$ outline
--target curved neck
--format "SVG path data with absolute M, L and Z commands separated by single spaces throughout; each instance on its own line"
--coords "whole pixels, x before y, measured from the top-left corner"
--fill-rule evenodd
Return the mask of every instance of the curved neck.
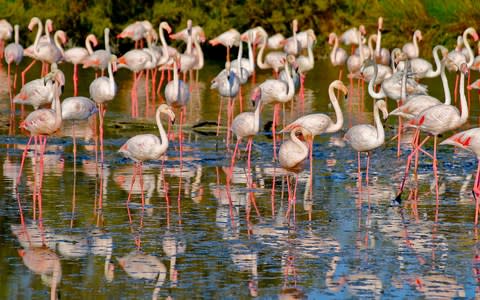
M 298 158 L 302 158 L 303 159 L 307 157 L 308 155 L 308 147 L 301 141 L 300 141 L 296 135 L 297 132 L 301 132 L 302 128 L 300 127 L 298 127 L 291 131 L 290 136 L 291 140 L 301 149 L 301 155 L 298 156 Z
M 260 119 L 261 115 L 260 113 L 262 102 L 261 100 L 258 100 L 257 104 L 256 102 L 256 107 L 254 113 L 254 131 L 257 132 L 259 131 L 260 127 Z
M 407 60 L 405 61 L 404 62 L 404 69 L 401 82 L 401 99 L 403 103 L 405 103 L 407 99 L 408 95 L 407 94 L 407 77 L 408 71 L 410 68 L 410 62 L 411 61 Z
M 47 20 L 45 23 L 45 28 L 44 26 L 45 31 L 45 35 L 47 38 L 49 42 L 51 42 L 50 31 L 50 27 L 51 29 L 52 24 L 50 20 Z
M 468 106 L 465 94 L 465 75 L 462 71 L 460 77 L 460 102 L 461 108 L 460 125 L 464 124 L 467 120 L 469 115 Z
M 87 51 L 89 54 L 89 55 L 93 54 L 93 49 L 91 43 L 96 39 L 94 35 L 90 34 L 86 37 L 85 42 L 85 44 Z
M 376 141 L 380 144 L 382 144 L 384 141 L 385 137 L 383 125 L 380 116 L 378 107 L 374 100 L 374 120 L 377 132 L 377 134 Z
M 63 46 L 60 40 L 61 31 L 59 30 L 57 30 L 54 35 L 54 41 L 55 45 L 60 52 L 63 57 L 64 54 Z
M 313 66 L 314 65 L 314 61 L 313 46 L 313 40 L 308 46 L 307 48 L 308 60 L 309 65 Z
M 104 30 L 104 34 L 105 50 L 108 52 L 112 51 L 110 50 L 109 41 L 109 30 L 110 32 L 109 28 L 105 28 Z
M 419 50 L 417 38 L 417 31 L 415 31 L 413 35 L 413 43 L 417 58 L 419 55 Z
M 189 34 L 187 29 L 187 45 L 185 52 L 185 54 L 191 55 L 192 53 L 192 35 L 190 32 Z M 190 31 L 191 33 L 191 28 Z
M 438 45 L 434 47 L 432 51 L 436 68 L 436 70 L 434 71 L 429 69 L 425 76 L 429 78 L 436 77 L 441 73 L 441 61 L 439 57 L 438 52 L 442 47 L 441 45 Z
M 340 105 L 336 96 L 335 91 L 333 86 L 330 86 L 328 91 L 329 97 L 335 112 L 336 116 L 336 123 L 330 125 L 326 130 L 327 133 L 331 133 L 339 131 L 343 126 L 344 119 L 343 118 L 343 114 Z
M 38 20 L 35 24 L 38 26 L 36 35 L 34 43 L 34 50 L 36 50 L 42 34 L 43 28 L 43 26 L 40 20 Z
M 160 115 L 160 111 L 161 110 L 157 109 L 156 116 L 156 121 L 158 129 L 159 129 L 160 141 L 161 142 L 158 150 L 160 154 L 161 155 L 166 152 L 169 143 L 168 142 L 168 138 L 161 121 Z
M 265 69 L 269 68 L 268 64 L 265 64 L 264 61 L 262 61 L 263 54 L 265 50 L 267 43 L 267 38 L 268 37 L 264 36 L 264 41 L 261 46 L 257 56 L 257 64 L 260 69 Z
M 376 35 L 370 35 L 368 41 L 368 46 L 370 53 L 370 57 L 371 59 L 375 59 L 375 54 L 373 50 L 373 40 L 376 39 Z
M 467 50 L 469 56 L 467 62 L 468 67 L 470 68 L 473 64 L 474 59 L 474 55 L 468 40 L 468 35 L 471 34 L 472 34 L 472 32 L 469 27 L 469 29 L 465 30 L 462 37 L 463 37 L 463 41 L 464 45 Z
M 176 94 L 175 96 L 175 100 L 178 101 L 179 82 L 178 71 L 178 67 L 176 59 L 174 60 L 173 81 L 174 90 Z
M 159 61 L 159 64 L 163 64 L 167 62 L 169 58 L 167 44 L 164 35 L 164 29 L 165 24 L 162 22 L 159 27 L 159 32 L 162 49 L 162 57 Z

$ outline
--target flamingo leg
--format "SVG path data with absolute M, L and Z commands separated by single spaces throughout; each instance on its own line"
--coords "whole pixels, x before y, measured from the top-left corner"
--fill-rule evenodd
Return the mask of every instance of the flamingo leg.
M 277 115 L 278 114 L 277 112 L 279 108 L 279 104 L 275 104 L 274 107 L 273 117 L 272 126 L 273 147 L 273 154 L 274 160 L 277 160 L 276 141 L 276 133 Z
M 140 185 L 141 197 L 142 211 L 143 209 L 145 204 L 144 189 L 143 172 L 143 164 L 141 161 L 139 164 L 138 162 L 139 168 L 139 175 Z
M 129 191 L 129 192 L 126 204 L 128 205 L 129 201 L 130 202 L 133 189 L 133 188 L 135 181 L 137 173 L 137 164 L 135 161 L 134 165 L 133 176 Z
M 78 65 L 76 64 L 74 64 L 73 76 L 74 90 L 74 96 L 77 96 L 78 94 Z
M 32 140 L 33 137 L 34 139 L 34 136 L 31 135 L 27 143 L 22 155 L 21 163 L 19 171 L 19 173 L 16 180 L 16 184 L 19 185 L 23 169 L 26 156 L 30 145 Z M 35 140 L 36 140 L 36 136 L 35 135 Z
M 233 154 L 231 160 L 230 174 L 228 179 L 227 182 L 231 182 L 230 181 L 233 176 L 233 170 L 235 163 L 236 156 L 239 144 L 240 144 L 241 138 L 242 137 L 237 137 L 237 139 Z
M 32 60 L 32 62 L 23 70 L 21 74 L 22 80 L 22 87 L 23 85 L 24 87 L 26 79 L 25 81 L 26 74 L 33 66 L 36 62 L 36 60 Z
M 360 152 L 357 152 L 358 171 L 358 185 L 360 192 L 361 190 L 362 182 L 361 165 L 361 157 Z
M 367 159 L 366 174 L 366 184 L 368 188 L 369 180 L 369 173 L 370 157 L 370 152 L 367 152 Z
M 218 114 L 217 119 L 217 129 L 216 134 L 217 138 L 219 136 L 219 132 L 221 123 L 222 104 L 223 104 L 223 97 L 220 97 L 220 102 Z
M 476 226 L 478 225 L 479 205 L 479 201 L 480 191 L 479 187 L 480 173 L 480 161 L 479 159 L 478 163 L 476 175 L 472 192 L 475 200 L 475 220 L 474 225 Z

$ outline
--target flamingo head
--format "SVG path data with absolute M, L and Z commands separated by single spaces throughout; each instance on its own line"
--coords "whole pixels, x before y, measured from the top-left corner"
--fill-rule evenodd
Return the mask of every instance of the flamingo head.
M 160 28 L 162 31 L 162 29 L 166 30 L 169 35 L 172 31 L 172 30 L 170 26 L 167 22 L 163 22 L 160 24 Z
M 330 45 L 334 44 L 336 37 L 337 37 L 335 33 L 333 32 L 332 31 L 329 35 L 328 42 Z
M 52 32 L 53 30 L 53 21 L 51 19 L 47 19 L 45 22 L 45 26 L 48 32 Z
M 383 119 L 387 119 L 388 115 L 388 111 L 386 101 L 382 99 L 375 101 L 375 104 L 382 113 L 383 115 Z
M 336 80 L 333 82 L 333 86 L 344 93 L 346 96 L 348 93 L 348 89 L 343 82 L 339 80 Z
M 28 27 L 28 28 L 31 32 L 35 26 L 39 24 L 41 24 L 41 20 L 37 17 L 33 17 L 30 21 Z
M 252 92 L 251 97 L 252 105 L 255 106 L 260 100 L 261 102 L 262 92 L 262 91 L 260 87 L 256 87 Z
M 158 114 L 162 113 L 167 115 L 168 116 L 171 123 L 174 124 L 175 120 L 175 114 L 171 107 L 168 105 L 166 104 L 162 104 L 158 107 L 157 112 Z
M 298 30 L 298 21 L 299 20 L 295 19 L 292 21 L 292 28 L 293 32 L 297 32 Z
M 364 25 L 362 23 L 359 27 L 359 29 L 358 29 L 362 35 L 366 35 L 366 33 L 367 33 Z
M 23 257 L 25 254 L 25 250 L 23 249 L 18 249 L 17 251 L 20 257 Z
M 378 30 L 381 31 L 383 30 L 383 17 L 379 17 L 378 20 Z
M 422 34 L 420 30 L 416 30 L 414 34 L 415 34 L 415 35 L 418 39 L 420 41 L 424 40 L 423 39 L 423 38 Z
M 467 76 L 469 72 L 469 68 L 467 63 L 465 62 L 463 63 L 462 63 L 459 69 L 465 76 Z

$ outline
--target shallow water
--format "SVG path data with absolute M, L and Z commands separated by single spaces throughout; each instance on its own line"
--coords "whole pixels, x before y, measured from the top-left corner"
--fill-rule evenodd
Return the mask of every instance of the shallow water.
M 137 299 L 169 296 L 180 299 L 201 298 L 247 298 L 254 295 L 263 298 L 397 298 L 418 297 L 433 298 L 474 297 L 477 293 L 480 268 L 478 257 L 477 233 L 473 225 L 474 206 L 471 193 L 476 161 L 472 154 L 446 147 L 439 147 L 440 205 L 436 212 L 431 160 L 427 159 L 420 163 L 417 186 L 417 198 L 413 197 L 414 184 L 409 184 L 400 207 L 390 207 L 402 175 L 407 146 L 400 160 L 396 158 L 396 142 L 391 142 L 372 154 L 369 186 L 358 190 L 356 153 L 341 141 L 342 133 L 317 138 L 314 147 L 312 196 L 309 192 L 309 163 L 299 175 L 295 211 L 288 215 L 287 184 L 284 173 L 272 159 L 271 134 L 264 131 L 254 139 L 252 159 L 253 189 L 247 183 L 245 158 L 237 162 L 230 190 L 225 185 L 231 155 L 225 147 L 226 130 L 222 127 L 220 138 L 215 135 L 216 125 L 194 127 L 203 121 L 216 122 L 219 100 L 216 92 L 209 89 L 209 82 L 221 68 L 219 63 L 209 62 L 199 76 L 198 82 L 191 82 L 192 94 L 184 128 L 183 166 L 180 170 L 178 138 L 171 143 L 164 161 L 145 163 L 143 180 L 146 205 L 141 209 L 141 188 L 137 180 L 130 205 L 125 205 L 133 174 L 133 162 L 123 158 L 116 152 L 125 140 L 138 133 L 157 132 L 153 116 L 155 103 L 146 108 L 143 81 L 139 88 L 139 118 L 130 118 L 130 88 L 132 83 L 130 71 L 122 70 L 115 75 L 120 92 L 108 108 L 105 120 L 105 162 L 103 166 L 95 164 L 95 132 L 90 122 L 77 124 L 78 152 L 75 166 L 72 153 L 71 124 L 66 124 L 57 135 L 49 139 L 45 157 L 42 193 L 42 220 L 34 220 L 33 204 L 35 184 L 33 151 L 29 152 L 19 187 L 15 189 L 22 153 L 29 136 L 18 129 L 21 112 L 19 107 L 14 121 L 9 118 L 8 92 L 5 85 L 0 85 L 1 111 L 0 135 L 2 172 L 0 215 L 0 299 L 48 298 L 52 286 L 57 287 L 55 292 L 65 299 Z M 327 86 L 338 75 L 327 60 L 319 60 L 306 81 L 306 98 L 303 107 L 298 99 L 284 112 L 287 122 L 306 112 L 333 112 L 328 100 Z M 372 100 L 359 101 L 356 83 L 346 100 L 341 101 L 345 116 L 345 130 L 354 124 L 372 122 Z M 82 70 L 80 77 L 80 95 L 88 96 L 88 84 L 94 77 L 90 70 Z M 469 122 L 465 129 L 478 124 L 478 99 L 474 92 Z M 426 80 L 432 95 L 443 99 L 440 79 Z M 72 95 L 71 66 L 61 65 L 68 79 L 62 98 Z M 397 120 L 390 118 L 386 123 L 387 140 L 394 136 Z M 272 119 L 272 107 L 265 107 L 262 114 L 262 125 Z M 244 109 L 252 110 L 248 98 L 252 85 L 244 87 Z M 40 267 L 34 268 L 36 258 L 50 269 L 43 275 Z M 271 74 L 259 71 L 256 82 L 261 82 Z M 0 72 L 0 78 L 6 78 L 5 67 Z M 388 108 L 393 109 L 397 104 L 391 101 Z

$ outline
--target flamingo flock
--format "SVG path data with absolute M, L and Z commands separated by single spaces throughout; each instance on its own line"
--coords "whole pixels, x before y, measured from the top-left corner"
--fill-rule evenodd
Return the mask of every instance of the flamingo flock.
M 343 138 L 357 154 L 358 168 L 358 189 L 362 190 L 361 153 L 367 153 L 366 186 L 370 185 L 369 170 L 372 151 L 385 145 L 386 137 L 382 119 L 398 117 L 397 156 L 401 156 L 402 135 L 413 130 L 413 138 L 409 141 L 410 151 L 406 158 L 405 171 L 392 205 L 401 205 L 404 189 L 408 187 L 412 161 L 416 177 L 420 153 L 431 159 L 435 190 L 437 211 L 440 205 L 437 146 L 451 145 L 472 151 L 479 160 L 472 191 L 475 202 L 474 224 L 477 225 L 480 211 L 480 128 L 471 128 L 460 132 L 471 114 L 466 94 L 473 89 L 480 89 L 479 80 L 469 84 L 470 73 L 478 68 L 479 56 L 475 57 L 470 44 L 479 40 L 478 32 L 470 26 L 459 36 L 456 50 L 449 51 L 444 45 L 436 45 L 432 50 L 434 65 L 422 57 L 419 43 L 423 38 L 420 29 L 413 32 L 412 41 L 390 51 L 381 45 L 384 22 L 380 16 L 377 23 L 377 32 L 366 38 L 366 26 L 353 27 L 342 34 L 328 33 L 328 44 L 332 46 L 329 58 L 333 66 L 340 67 L 338 79 L 331 82 L 326 93 L 334 112 L 299 111 L 296 119 L 289 120 L 284 108 L 303 102 L 306 75 L 315 67 L 314 47 L 318 37 L 312 28 L 299 32 L 300 22 L 292 19 L 290 37 L 286 38 L 280 32 L 269 36 L 265 29 L 257 26 L 242 33 L 232 28 L 208 41 L 211 46 L 223 45 L 226 49 L 225 66 L 211 81 L 211 89 L 218 93 L 219 101 L 216 136 L 225 143 L 226 157 L 230 162 L 227 178 L 226 193 L 229 204 L 233 203 L 230 183 L 235 177 L 236 162 L 242 158 L 240 145 L 246 138 L 246 181 L 250 189 L 255 188 L 251 175 L 253 145 L 256 136 L 262 133 L 262 116 L 270 103 L 273 107 L 271 130 L 272 142 L 271 156 L 273 163 L 279 166 L 287 176 L 288 204 L 287 216 L 295 210 L 297 184 L 306 161 L 310 163 L 310 188 L 314 176 L 313 161 L 315 153 L 314 137 L 344 131 Z M 188 20 L 186 28 L 175 33 L 167 22 L 160 22 L 157 32 L 149 21 L 139 21 L 126 27 L 116 38 L 128 38 L 135 42 L 135 48 L 117 57 L 110 47 L 110 28 L 104 29 L 104 49 L 94 49 L 98 44 L 97 37 L 89 33 L 85 39 L 85 47 L 62 49 L 67 40 L 67 32 L 53 29 L 53 21 L 33 17 L 28 25 L 29 30 L 37 29 L 33 45 L 24 49 L 19 40 L 20 25 L 11 26 L 6 20 L 0 20 L 0 32 L 6 32 L 1 41 L 14 37 L 14 42 L 7 45 L 2 53 L 8 66 L 8 84 L 11 115 L 16 115 L 16 105 L 21 105 L 22 112 L 20 128 L 30 135 L 23 153 L 15 185 L 20 185 L 25 160 L 32 142 L 39 151 L 38 188 L 33 195 L 38 207 L 38 218 L 42 219 L 42 198 L 43 160 L 48 138 L 59 130 L 63 122 L 87 120 L 98 115 L 99 125 L 95 125 L 100 143 L 100 158 L 96 158 L 96 163 L 104 165 L 104 125 L 108 121 L 107 106 L 117 98 L 118 87 L 115 80 L 116 68 L 126 68 L 132 72 L 131 103 L 131 118 L 139 118 L 138 87 L 141 78 L 145 77 L 145 111 L 151 105 L 156 108 L 155 117 L 158 134 L 141 133 L 129 138 L 118 150 L 119 154 L 135 163 L 126 203 L 130 203 L 137 175 L 139 177 L 142 206 L 145 207 L 143 164 L 148 161 L 164 160 L 171 144 L 170 127 L 178 119 L 178 138 L 181 175 L 183 156 L 183 128 L 194 87 L 193 71 L 201 71 L 205 62 L 201 43 L 207 41 L 203 29 Z M 354 96 L 353 79 L 358 79 L 360 99 L 364 104 L 364 81 L 368 82 L 367 93 L 373 100 L 373 124 L 359 124 L 346 127 L 341 104 Z M 118 260 L 125 272 L 134 274 L 135 260 L 150 261 L 151 270 L 149 279 L 157 280 L 158 289 L 165 279 L 166 269 L 155 257 L 138 252 L 133 252 Z M 79 95 L 78 65 L 100 71 L 89 85 L 89 95 Z M 440 76 L 444 90 L 444 102 L 429 95 L 427 86 L 420 80 Z M 73 64 L 73 96 L 62 99 L 63 86 L 68 84 L 61 69 L 67 63 Z M 33 60 L 22 73 L 22 85 L 17 93 L 17 71 L 11 79 L 11 63 L 17 68 L 25 55 Z M 455 72 L 458 76 L 454 96 L 460 99 L 459 107 L 452 101 L 446 71 Z M 26 82 L 25 76 L 36 61 L 42 62 L 40 78 Z M 223 99 L 228 97 L 226 133 L 220 132 Z M 246 98 L 252 101 L 253 109 L 243 106 L 244 87 L 250 79 L 254 85 Z M 170 39 L 183 41 L 186 45 L 183 52 L 168 45 L 164 32 L 168 33 Z M 255 73 L 272 68 L 272 77 L 257 83 Z M 424 147 L 433 136 L 433 154 L 429 153 Z M 349 87 L 343 81 L 343 69 L 347 64 Z M 169 122 L 168 133 L 162 123 L 162 115 L 167 116 Z M 395 101 L 396 108 L 388 112 L 388 99 Z M 231 60 L 232 47 L 238 47 L 238 57 Z M 24 116 L 23 107 L 30 104 L 34 109 Z M 438 138 L 453 131 L 457 132 L 439 143 Z M 231 150 L 230 141 L 232 136 L 236 137 L 235 146 Z M 350 55 L 340 45 L 352 46 Z M 74 157 L 76 162 L 75 131 L 73 133 Z M 30 252 L 21 253 L 24 260 L 29 260 Z M 247 47 L 247 58 L 243 57 L 244 43 Z M 164 85 L 164 72 L 168 73 L 168 82 Z M 254 197 L 249 195 L 249 201 L 255 206 Z M 294 175 L 293 189 L 290 180 L 289 175 Z M 162 72 L 157 86 L 157 71 Z M 48 250 L 39 256 L 51 256 Z M 240 111 L 235 114 L 237 101 Z M 424 140 L 419 139 L 422 133 L 426 134 Z M 180 210 L 181 197 L 179 192 L 178 201 Z M 168 188 L 164 183 L 164 191 L 166 195 Z M 280 123 L 283 129 L 276 130 Z

